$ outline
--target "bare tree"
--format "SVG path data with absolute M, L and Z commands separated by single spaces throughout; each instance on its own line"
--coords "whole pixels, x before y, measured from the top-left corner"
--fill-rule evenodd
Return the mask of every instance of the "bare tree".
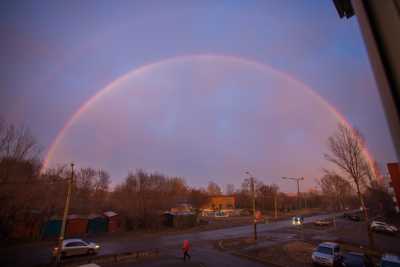
M 274 184 L 270 185 L 262 183 L 259 183 L 256 188 L 257 196 L 258 196 L 258 200 L 257 202 L 261 204 L 261 208 L 264 210 L 269 209 L 267 210 L 271 210 L 273 209 L 275 204 L 274 203 L 275 197 L 276 197 L 279 190 L 278 186 Z
M 214 196 L 223 194 L 222 193 L 221 188 L 214 182 L 210 181 L 208 184 L 207 189 L 207 193 L 208 191 L 209 195 L 213 195 Z
M 40 151 L 39 147 L 35 139 L 30 132 L 26 127 L 17 128 L 13 125 L 6 125 L 3 120 L 0 124 L 0 158 L 7 158 L 15 160 L 31 160 L 37 157 Z
M 328 139 L 328 143 L 330 154 L 325 154 L 325 158 L 329 161 L 333 163 L 343 171 L 351 180 L 355 185 L 358 197 L 363 211 L 368 232 L 370 246 L 374 248 L 374 242 L 372 232 L 369 226 L 369 221 L 368 214 L 361 191 L 361 185 L 365 183 L 366 178 L 368 178 L 372 171 L 363 153 L 365 143 L 361 134 L 358 130 L 354 130 L 347 127 L 345 125 L 339 124 L 337 132 Z
M 345 203 L 351 194 L 351 184 L 347 180 L 343 178 L 339 175 L 333 172 L 326 171 L 326 173 L 319 182 L 319 184 L 324 195 L 330 199 L 332 199 L 335 204 L 335 210 L 341 210 L 345 208 Z

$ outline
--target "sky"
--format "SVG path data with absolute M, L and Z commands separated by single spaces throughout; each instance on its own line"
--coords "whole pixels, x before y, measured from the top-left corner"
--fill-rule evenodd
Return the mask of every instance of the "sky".
M 189 185 L 205 186 L 211 179 L 223 187 L 230 182 L 238 186 L 248 170 L 265 183 L 276 183 L 285 191 L 295 191 L 295 185 L 282 181 L 281 176 L 305 176 L 304 188 L 313 187 L 323 168 L 331 168 L 322 155 L 327 152 L 326 140 L 334 131 L 339 119 L 331 110 L 336 110 L 364 135 L 369 151 L 381 166 L 396 158 L 367 54 L 356 19 L 339 19 L 332 1 L 305 0 L 300 1 L 4 1 L 0 3 L 0 114 L 7 122 L 28 127 L 41 146 L 43 159 L 51 149 L 48 165 L 52 167 L 72 161 L 79 167 L 103 168 L 110 173 L 114 184 L 121 182 L 128 172 L 139 168 L 184 177 Z M 93 99 L 95 95 L 103 91 L 102 95 Z

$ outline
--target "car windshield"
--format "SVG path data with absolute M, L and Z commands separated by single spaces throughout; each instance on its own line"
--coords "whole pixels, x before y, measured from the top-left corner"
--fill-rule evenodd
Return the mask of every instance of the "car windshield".
M 333 252 L 332 248 L 327 247 L 323 246 L 319 246 L 317 250 L 320 253 L 331 255 L 333 254 Z

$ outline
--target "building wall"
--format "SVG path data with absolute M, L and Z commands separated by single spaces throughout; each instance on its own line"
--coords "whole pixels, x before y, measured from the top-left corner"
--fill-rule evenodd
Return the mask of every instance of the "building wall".
M 210 197 L 208 201 L 206 206 L 204 208 L 212 209 L 216 210 L 225 209 L 234 209 L 235 207 L 235 198 L 232 196 L 217 196 L 213 197 Z
M 389 186 L 389 191 L 393 196 L 393 200 L 395 203 L 397 207 L 397 211 L 399 212 L 400 194 L 400 164 L 398 163 L 388 163 L 387 165 L 391 180 Z
M 67 222 L 65 235 L 69 237 L 78 237 L 83 235 L 86 233 L 87 229 L 88 220 L 84 218 L 77 218 L 75 219 L 68 219 Z

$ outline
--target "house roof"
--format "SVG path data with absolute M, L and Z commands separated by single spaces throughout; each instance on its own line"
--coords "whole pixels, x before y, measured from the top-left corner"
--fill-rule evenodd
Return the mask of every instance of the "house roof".
M 88 215 L 88 219 L 101 218 L 105 217 L 104 216 L 100 214 L 93 214 L 95 213 L 91 214 Z
M 87 216 L 76 214 L 71 214 L 66 218 L 71 219 L 87 219 Z
M 118 215 L 119 214 L 113 211 L 107 211 L 103 213 L 106 217 L 113 217 Z

